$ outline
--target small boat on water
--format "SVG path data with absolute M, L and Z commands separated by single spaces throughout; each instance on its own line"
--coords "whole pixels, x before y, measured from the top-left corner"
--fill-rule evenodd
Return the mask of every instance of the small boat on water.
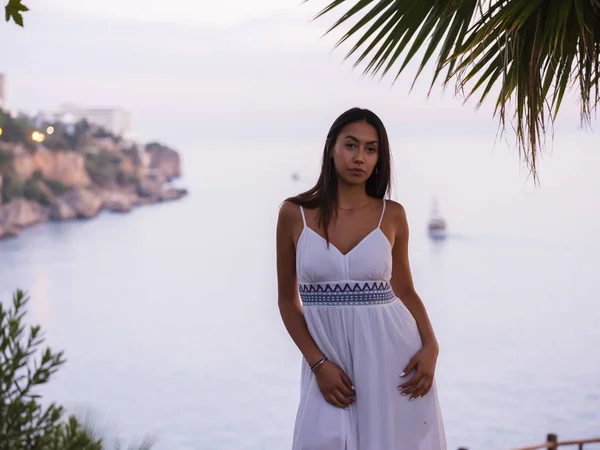
M 446 222 L 440 214 L 437 202 L 437 200 L 433 201 L 431 216 L 428 226 L 428 231 L 430 238 L 436 240 L 445 239 L 447 236 L 447 226 Z

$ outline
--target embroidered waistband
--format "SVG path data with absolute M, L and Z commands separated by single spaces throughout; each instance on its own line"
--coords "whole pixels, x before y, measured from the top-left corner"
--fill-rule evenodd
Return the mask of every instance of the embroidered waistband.
M 377 281 L 375 282 L 348 282 L 317 284 L 312 284 L 304 283 L 299 285 L 299 291 L 302 302 L 306 305 L 326 306 L 335 305 L 366 305 L 390 303 L 396 299 L 388 281 Z

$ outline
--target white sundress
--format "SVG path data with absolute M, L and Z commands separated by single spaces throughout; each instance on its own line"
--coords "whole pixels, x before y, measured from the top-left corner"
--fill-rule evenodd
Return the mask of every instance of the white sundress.
M 300 206 L 304 227 L 297 244 L 296 264 L 304 315 L 311 335 L 322 352 L 334 363 L 344 370 L 354 384 L 356 393 L 355 402 L 347 410 L 330 405 L 323 397 L 307 362 L 303 358 L 301 378 L 301 398 L 296 417 L 292 450 L 446 450 L 446 441 L 435 383 L 425 396 L 409 402 L 409 396 L 401 396 L 397 387 L 415 372 L 404 378 L 399 377 L 411 357 L 423 347 L 414 317 L 394 294 L 390 285 L 392 266 L 391 244 L 380 228 L 385 211 L 385 200 L 383 200 L 382 213 L 378 226 L 346 254 L 342 254 L 333 244 L 328 247 L 324 238 L 307 226 L 304 211 Z

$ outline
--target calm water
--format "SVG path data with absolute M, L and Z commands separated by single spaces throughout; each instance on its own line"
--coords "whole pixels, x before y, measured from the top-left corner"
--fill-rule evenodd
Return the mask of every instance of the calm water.
M 76 411 L 90 411 L 114 433 L 127 438 L 153 434 L 158 438 L 158 449 L 242 450 L 249 449 L 281 450 L 289 448 L 299 391 L 299 353 L 285 332 L 276 305 L 274 230 L 278 204 L 286 196 L 309 186 L 317 172 L 320 142 L 293 145 L 187 145 L 184 151 L 185 182 L 192 194 L 181 202 L 142 208 L 126 216 L 105 214 L 93 221 L 42 225 L 23 234 L 20 238 L 0 242 L 0 296 L 6 302 L 17 286 L 30 292 L 32 318 L 41 323 L 53 348 L 65 350 L 69 361 L 44 392 Z M 501 146 L 492 153 L 489 142 L 474 139 L 396 140 L 397 199 L 406 206 L 411 224 L 411 262 L 418 290 L 426 303 L 441 344 L 438 381 L 450 448 L 501 449 L 540 442 L 549 431 L 567 439 L 600 436 L 600 301 L 600 244 L 599 137 L 587 133 L 557 138 L 554 154 L 542 163 L 542 186 L 536 190 L 519 172 L 516 155 Z M 451 227 L 452 238 L 436 246 L 424 234 L 432 196 L 437 196 Z M 289 180 L 293 169 L 302 175 L 299 183 Z

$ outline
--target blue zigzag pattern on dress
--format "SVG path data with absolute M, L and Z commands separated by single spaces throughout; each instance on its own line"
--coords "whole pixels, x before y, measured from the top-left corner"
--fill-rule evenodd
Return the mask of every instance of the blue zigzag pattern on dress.
M 375 282 L 329 283 L 324 285 L 322 284 L 300 284 L 299 291 L 302 302 L 306 305 L 330 306 L 333 305 L 363 305 L 389 303 L 395 300 L 395 296 L 388 281 L 377 281 Z
M 299 291 L 302 293 L 314 293 L 337 292 L 361 292 L 378 291 L 390 289 L 390 284 L 386 281 L 377 281 L 375 282 L 366 282 L 344 283 L 343 286 L 338 283 L 329 283 L 324 286 L 320 284 L 303 284 L 299 286 Z

